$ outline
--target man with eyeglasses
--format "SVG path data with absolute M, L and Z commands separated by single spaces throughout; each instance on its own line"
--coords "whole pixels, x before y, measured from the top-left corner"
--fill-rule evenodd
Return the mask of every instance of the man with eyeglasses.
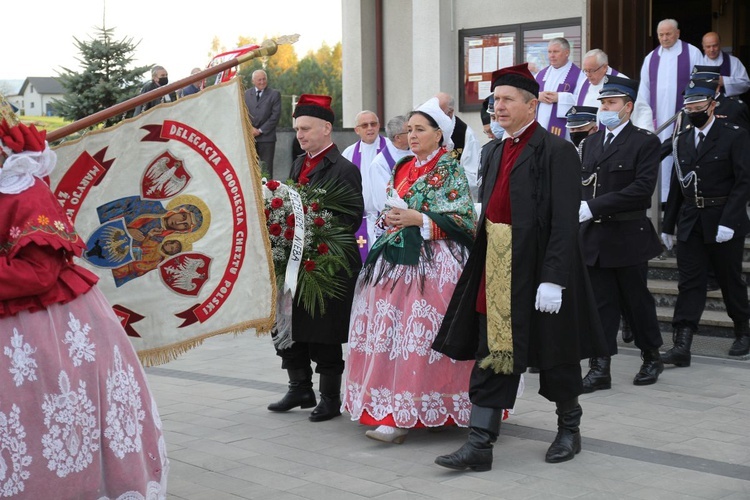
M 577 106 L 588 106 L 598 108 L 599 102 L 599 93 L 603 85 L 604 75 L 626 76 L 608 65 L 608 57 L 606 53 L 600 49 L 593 49 L 585 53 L 582 64 L 582 74 L 579 80 L 574 98 Z
M 358 141 L 348 147 L 342 152 L 342 156 L 357 166 L 360 170 L 362 177 L 363 196 L 367 197 L 374 187 L 367 181 L 370 177 L 369 172 L 370 166 L 376 155 L 385 149 L 388 141 L 385 137 L 379 135 L 380 126 L 379 119 L 373 111 L 363 110 L 356 114 L 354 131 L 360 137 Z M 366 258 L 369 248 L 374 242 L 370 238 L 367 221 L 367 215 L 365 214 L 361 225 L 355 235 L 363 262 Z
M 367 227 L 369 240 L 372 244 L 380 233 L 374 224 L 385 206 L 386 198 L 386 190 L 394 165 L 402 158 L 407 155 L 412 154 L 409 148 L 407 128 L 407 117 L 399 114 L 388 121 L 385 128 L 388 140 L 385 148 L 376 155 L 367 170 L 363 170 L 363 184 L 369 186 L 363 193 L 365 202 L 365 216 L 367 220 Z
M 676 165 L 672 173 L 670 189 L 664 215 L 662 239 L 668 249 L 678 242 L 676 254 L 679 276 L 678 295 L 673 314 L 673 347 L 661 356 L 664 363 L 684 367 L 690 366 L 692 340 L 703 312 L 706 300 L 707 268 L 711 265 L 721 288 L 728 315 L 733 320 L 735 340 L 729 351 L 730 356 L 747 355 L 750 351 L 750 309 L 746 284 L 742 280 L 742 265 L 745 236 L 750 230 L 746 206 L 750 189 L 750 151 L 747 147 L 750 134 L 739 126 L 717 118 L 715 97 L 719 81 L 692 79 L 684 91 L 684 105 L 690 125 L 678 136 L 674 154 Z

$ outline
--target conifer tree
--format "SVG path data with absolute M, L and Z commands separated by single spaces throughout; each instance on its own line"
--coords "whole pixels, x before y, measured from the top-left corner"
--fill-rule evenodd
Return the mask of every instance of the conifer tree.
M 141 87 L 144 73 L 149 70 L 150 66 L 131 67 L 134 58 L 133 54 L 138 44 L 133 42 L 131 38 L 124 38 L 118 41 L 113 40 L 114 29 L 102 27 L 97 29 L 97 35 L 88 41 L 81 41 L 74 37 L 75 45 L 80 53 L 79 60 L 82 72 L 77 72 L 63 67 L 59 75 L 59 80 L 66 92 L 63 99 L 54 102 L 61 116 L 70 120 L 78 120 L 138 95 Z M 107 119 L 105 125 L 110 126 L 122 120 L 126 113 Z

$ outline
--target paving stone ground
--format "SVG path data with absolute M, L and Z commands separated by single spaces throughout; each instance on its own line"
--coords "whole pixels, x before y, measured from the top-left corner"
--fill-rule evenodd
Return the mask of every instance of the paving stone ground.
M 750 498 L 750 361 L 696 356 L 690 368 L 667 368 L 655 386 L 637 387 L 631 384 L 641 362 L 638 352 L 626 347 L 612 360 L 613 388 L 580 397 L 584 412 L 582 423 L 583 451 L 571 462 L 553 465 L 544 462 L 544 454 L 556 431 L 554 405 L 538 395 L 538 375 L 525 374 L 526 389 L 510 419 L 504 422 L 495 449 L 493 470 L 482 473 L 449 471 L 433 464 L 435 456 L 454 451 L 464 443 L 468 430 L 454 427 L 438 432 L 412 431 L 402 445 L 383 444 L 364 438 L 365 427 L 350 420 L 347 414 L 327 422 L 310 423 L 307 409 L 280 414 L 269 413 L 265 407 L 285 392 L 286 380 L 269 338 L 247 333 L 236 336 L 220 334 L 168 364 L 146 369 L 164 424 L 171 466 L 168 485 L 170 500 L 276 499 L 281 500 L 396 499 L 707 499 L 746 500 Z

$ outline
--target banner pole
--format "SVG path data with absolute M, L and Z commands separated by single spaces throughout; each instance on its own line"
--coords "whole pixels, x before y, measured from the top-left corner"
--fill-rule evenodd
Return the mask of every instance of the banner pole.
M 295 43 L 300 35 L 291 35 L 272 40 L 266 40 L 257 48 L 245 54 L 203 70 L 195 74 L 137 96 L 71 123 L 53 131 L 47 132 L 47 141 L 51 143 L 117 115 L 122 114 L 136 107 L 178 90 L 186 86 L 258 57 L 269 56 L 275 54 L 279 45 L 287 43 Z

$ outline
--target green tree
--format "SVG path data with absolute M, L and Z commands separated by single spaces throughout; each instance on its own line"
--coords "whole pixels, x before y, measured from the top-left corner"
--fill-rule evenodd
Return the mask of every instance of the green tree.
M 98 33 L 88 41 L 81 41 L 74 37 L 75 45 L 80 53 L 79 61 L 82 71 L 78 72 L 63 67 L 59 75 L 59 80 L 66 92 L 63 99 L 54 101 L 60 115 L 69 120 L 78 120 L 131 98 L 139 93 L 144 73 L 149 70 L 150 66 L 131 67 L 137 43 L 133 43 L 132 38 L 124 38 L 118 41 L 113 40 L 114 30 L 102 27 L 96 29 Z M 106 120 L 106 127 L 123 120 L 125 113 Z
M 325 42 L 317 51 L 312 51 L 299 61 L 292 45 L 282 45 L 274 56 L 252 60 L 242 66 L 239 72 L 246 87 L 252 86 L 251 79 L 252 72 L 258 69 L 264 69 L 267 73 L 270 86 L 280 91 L 282 95 L 282 108 L 279 127 L 291 127 L 292 97 L 307 93 L 331 95 L 333 99 L 332 105 L 336 118 L 334 126 L 342 127 L 342 85 L 341 42 L 330 48 Z M 242 44 L 257 43 L 254 39 L 241 37 Z

